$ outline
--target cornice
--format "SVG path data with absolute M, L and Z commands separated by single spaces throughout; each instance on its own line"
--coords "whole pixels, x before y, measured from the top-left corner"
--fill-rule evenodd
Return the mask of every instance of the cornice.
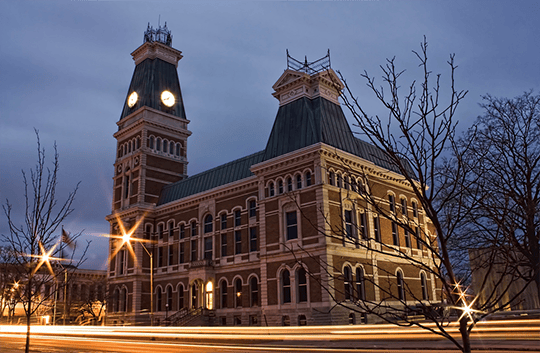
M 117 139 L 126 134 L 130 134 L 141 125 L 144 123 L 150 126 L 161 128 L 161 129 L 175 133 L 182 133 L 189 136 L 193 133 L 187 129 L 187 126 L 190 122 L 190 120 L 181 118 L 171 114 L 165 113 L 147 106 L 143 106 L 131 114 L 118 121 L 119 130 L 112 135 Z M 145 112 L 160 115 L 186 125 L 186 128 L 175 128 L 169 125 L 152 121 L 144 114 Z M 134 119 L 133 123 L 124 126 L 125 123 L 128 123 L 130 119 Z M 141 115 L 140 118 L 136 116 Z
M 131 53 L 136 65 L 148 58 L 153 59 L 158 58 L 172 64 L 176 67 L 178 66 L 178 61 L 182 59 L 182 52 L 159 42 L 156 41 L 152 42 L 145 42 Z

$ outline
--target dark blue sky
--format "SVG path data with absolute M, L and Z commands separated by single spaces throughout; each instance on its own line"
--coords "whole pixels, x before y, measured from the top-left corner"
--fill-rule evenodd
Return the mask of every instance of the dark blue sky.
M 104 268 L 107 251 L 106 240 L 92 235 L 108 232 L 108 223 L 103 219 L 110 211 L 115 141 L 113 137 L 134 68 L 130 53 L 140 45 L 148 22 L 157 27 L 159 15 L 162 23 L 166 22 L 173 35 L 173 47 L 184 52 L 178 70 L 190 130 L 194 133 L 188 141 L 189 175 L 193 174 L 264 148 L 278 107 L 271 88 L 286 67 L 286 48 L 297 59 L 317 60 L 331 50 L 332 68 L 341 71 L 371 114 L 384 114 L 360 76 L 363 70 L 380 77 L 379 65 L 388 57 L 396 56 L 398 65 L 407 70 L 403 87 L 418 73 L 417 62 L 410 50 L 418 50 L 423 37 L 427 35 L 432 71 L 443 74 L 442 85 L 448 82 L 447 58 L 454 52 L 459 66 L 456 78 L 457 88 L 469 90 L 469 94 L 458 110 L 461 129 L 467 128 L 482 111 L 478 105 L 482 95 L 515 96 L 533 88 L 537 93 L 540 82 L 538 34 L 540 29 L 540 4 L 536 1 L 492 1 L 372 1 L 342 2 L 206 1 L 126 1 L 104 2 L 52 1 L 1 1 L 0 9 L 0 200 L 9 199 L 20 211 L 22 191 L 21 169 L 28 170 L 36 161 L 34 127 L 39 129 L 43 145 L 51 155 L 53 141 L 57 142 L 60 155 L 60 198 L 82 180 L 73 215 L 65 222 L 65 227 L 72 232 L 83 230 L 93 242 L 86 268 Z M 0 220 L 0 233 L 8 232 L 4 216 Z

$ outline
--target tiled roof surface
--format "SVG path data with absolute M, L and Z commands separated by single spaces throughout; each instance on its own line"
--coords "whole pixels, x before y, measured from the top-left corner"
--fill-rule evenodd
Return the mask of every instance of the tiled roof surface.
M 253 174 L 250 170 L 251 166 L 261 162 L 263 157 L 264 151 L 260 151 L 251 155 L 241 158 L 190 177 L 172 184 L 167 185 L 163 187 L 158 203 L 160 205 L 220 186 L 252 176 Z
M 308 99 L 304 97 L 280 107 L 278 112 L 265 150 L 256 153 L 225 164 L 164 187 L 159 200 L 158 205 L 166 203 L 252 176 L 250 166 L 308 146 L 321 142 L 358 156 L 384 168 L 400 173 L 388 160 L 383 151 L 369 143 L 355 138 L 340 106 L 323 98 Z
M 133 112 L 142 106 L 146 106 L 186 119 L 185 112 L 176 66 L 157 58 L 155 59 L 146 59 L 136 65 L 132 79 L 126 98 L 120 120 Z M 161 103 L 161 94 L 164 90 L 168 90 L 175 96 L 176 100 L 175 105 L 169 108 Z M 130 109 L 127 104 L 127 98 L 133 91 L 137 92 L 139 98 L 135 105 Z

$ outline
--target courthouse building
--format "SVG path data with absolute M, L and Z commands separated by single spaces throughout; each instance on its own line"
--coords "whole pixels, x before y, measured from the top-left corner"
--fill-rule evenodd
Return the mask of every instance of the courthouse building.
M 431 301 L 438 296 L 433 276 L 418 269 L 405 260 L 369 250 L 408 246 L 409 255 L 429 262 L 428 252 L 406 232 L 376 214 L 362 198 L 362 192 L 378 192 L 384 207 L 408 217 L 426 234 L 427 228 L 423 211 L 400 175 L 392 171 L 381 152 L 370 144 L 355 138 L 340 106 L 339 97 L 343 85 L 330 66 L 329 54 L 318 61 L 301 63 L 287 55 L 287 68 L 273 85 L 277 114 L 264 149 L 198 174 L 188 176 L 188 138 L 192 139 L 182 97 L 177 69 L 182 53 L 172 47 L 172 37 L 166 27 L 146 30 L 143 44 L 132 53 L 135 68 L 115 134 L 117 145 L 114 177 L 112 213 L 107 218 L 111 225 L 111 235 L 134 229 L 132 237 L 144 240 L 127 243 L 117 237 L 110 240 L 108 323 L 196 325 L 290 325 L 347 324 L 361 318 L 351 310 L 357 300 L 381 301 L 387 299 L 386 289 L 397 298 L 404 296 L 404 283 L 420 298 Z

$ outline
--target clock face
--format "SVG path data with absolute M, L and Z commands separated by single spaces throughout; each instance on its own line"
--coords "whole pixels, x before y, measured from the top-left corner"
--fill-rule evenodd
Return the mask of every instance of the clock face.
M 138 99 L 138 94 L 135 92 L 133 92 L 129 95 L 128 100 L 128 107 L 131 108 L 134 106 Z
M 170 92 L 166 90 L 164 91 L 163 91 L 161 95 L 161 99 L 164 105 L 165 105 L 168 107 L 172 107 L 175 103 L 175 99 L 174 95 Z

